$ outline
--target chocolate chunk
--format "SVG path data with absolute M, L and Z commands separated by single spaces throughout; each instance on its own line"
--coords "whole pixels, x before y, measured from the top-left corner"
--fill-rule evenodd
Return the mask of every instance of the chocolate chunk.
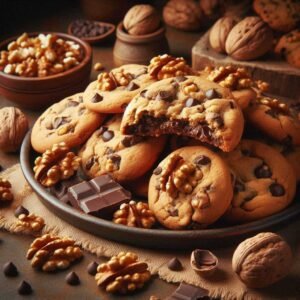
M 130 147 L 137 144 L 143 140 L 143 137 L 137 136 L 125 136 L 121 142 L 122 143 L 124 147 Z
M 183 269 L 183 267 L 180 261 L 177 257 L 175 257 L 173 258 L 169 261 L 167 265 L 170 270 L 175 271 L 179 271 Z
M 196 105 L 200 104 L 199 101 L 193 98 L 188 98 L 185 103 L 185 106 L 188 107 L 196 106 Z
M 204 139 L 211 140 L 212 136 L 212 131 L 207 125 L 203 125 L 205 126 L 202 126 L 201 131 L 201 137 L 199 138 Z
M 187 77 L 183 76 L 179 76 L 175 77 L 175 80 L 180 83 L 181 82 L 185 82 L 183 81 L 187 80 Z
M 97 216 L 106 216 L 107 214 L 112 212 L 123 203 L 131 199 L 131 193 L 125 189 L 115 181 L 114 181 L 112 177 L 108 175 L 102 175 L 91 180 L 87 182 L 85 181 L 79 184 L 73 186 L 69 188 L 68 193 L 69 199 L 72 205 L 81 209 L 87 214 L 91 214 Z
M 272 175 L 272 173 L 270 169 L 266 164 L 261 164 L 263 165 L 258 166 L 254 171 L 255 176 L 258 178 L 270 178 Z
M 235 182 L 234 188 L 234 192 L 237 193 L 243 191 L 245 191 L 245 185 L 241 182 L 237 180 Z
M 100 36 L 106 33 L 110 28 L 110 26 L 107 26 L 103 24 L 94 21 L 86 20 L 75 20 L 71 25 L 71 30 L 72 34 L 78 37 L 83 38 L 87 38 L 91 37 Z
M 140 86 L 132 81 L 131 81 L 127 87 L 126 89 L 129 91 L 133 91 L 139 88 L 140 88 Z
M 11 262 L 8 262 L 3 265 L 3 272 L 5 276 L 10 277 L 14 277 L 18 276 L 18 271 L 16 266 Z
M 162 100 L 168 102 L 170 102 L 174 100 L 173 94 L 169 91 L 161 91 L 157 94 L 156 99 L 157 100 Z
M 94 164 L 95 162 L 95 156 L 91 156 L 87 161 L 85 165 L 86 170 L 90 170 Z
M 17 217 L 17 219 L 20 215 L 24 214 L 22 215 L 29 215 L 29 211 L 24 207 L 22 206 L 18 206 L 14 212 L 15 217 Z
M 217 125 L 219 128 L 224 126 L 224 121 L 222 117 L 220 116 L 217 117 L 213 120 L 216 125 L 217 123 Z
M 75 107 L 79 105 L 79 102 L 75 101 L 71 99 L 71 100 L 68 101 L 67 104 L 68 107 Z
M 206 98 L 210 100 L 212 99 L 219 98 L 220 98 L 219 94 L 218 93 L 215 89 L 210 89 L 206 91 L 205 94 Z
M 24 281 L 22 281 L 19 286 L 18 289 L 18 293 L 21 295 L 28 295 L 32 293 L 33 291 L 31 286 L 28 282 Z
M 141 90 L 140 96 L 144 97 L 142 98 L 148 98 L 146 97 L 147 89 L 146 89 L 142 91 Z
M 98 137 L 102 136 L 103 133 L 108 130 L 108 128 L 104 126 L 101 126 L 98 130 L 97 135 Z
M 114 137 L 114 132 L 111 130 L 106 130 L 102 135 L 102 139 L 105 143 L 106 142 L 110 140 Z
M 283 196 L 285 193 L 285 188 L 280 184 L 276 183 L 272 183 L 269 188 L 270 192 L 271 192 L 272 196 L 277 197 Z
M 113 162 L 113 163 L 116 167 L 118 169 L 120 168 L 121 158 L 121 156 L 117 154 L 112 154 L 107 157 Z
M 156 175 L 157 175 L 161 174 L 162 170 L 162 169 L 160 166 L 158 167 L 153 170 L 153 174 Z
M 98 265 L 99 265 L 98 263 L 94 261 L 95 262 L 91 262 L 87 267 L 87 271 L 90 275 L 95 276 L 97 272 Z
M 56 117 L 53 121 L 52 123 L 53 129 L 57 129 L 60 125 L 61 127 L 62 122 L 62 118 L 60 117 Z
M 105 150 L 104 154 L 107 155 L 113 154 L 114 152 L 113 148 L 109 147 L 108 146 Z
M 95 93 L 94 96 L 89 100 L 93 103 L 97 103 L 102 101 L 103 100 L 103 96 L 99 95 L 101 94 Z
M 278 114 L 274 109 L 270 109 L 266 111 L 265 110 L 265 114 L 269 115 L 274 118 L 278 118 Z
M 75 272 L 70 272 L 65 278 L 65 279 L 68 284 L 73 286 L 78 285 L 80 284 L 80 280 L 78 276 Z
M 194 160 L 194 163 L 197 165 L 206 165 L 210 163 L 211 161 L 212 160 L 208 157 L 204 155 L 199 155 L 201 156 L 197 156 Z
M 208 291 L 199 287 L 198 287 L 181 282 L 179 286 L 173 293 L 173 294 L 166 298 L 165 300 L 200 300 L 209 299 L 208 295 Z

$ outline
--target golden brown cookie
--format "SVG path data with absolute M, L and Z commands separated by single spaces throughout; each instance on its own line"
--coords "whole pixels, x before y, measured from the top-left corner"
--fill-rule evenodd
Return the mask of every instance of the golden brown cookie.
M 219 84 L 206 80 L 197 76 L 183 76 L 174 78 L 164 79 L 149 86 L 133 99 L 125 111 L 121 127 L 122 133 L 145 136 L 158 136 L 166 134 L 173 134 L 192 137 L 193 138 L 213 145 L 220 148 L 224 151 L 231 151 L 239 143 L 243 130 L 244 122 L 243 115 L 239 107 L 233 99 L 229 89 L 221 87 Z
M 296 184 L 296 180 L 294 172 L 291 166 L 285 158 L 277 151 L 271 147 L 258 141 L 248 140 L 242 140 L 240 144 L 235 150 L 230 153 L 223 153 L 222 156 L 225 159 L 234 175 L 234 195 L 229 209 L 226 214 L 226 219 L 234 223 L 243 223 L 260 219 L 276 213 L 284 209 L 292 202 L 295 194 Z
M 148 197 L 150 209 L 153 211 L 157 219 L 161 224 L 170 229 L 179 229 L 196 228 L 204 227 L 215 222 L 219 218 L 221 217 L 228 208 L 233 194 L 230 171 L 226 164 L 217 154 L 206 148 L 201 146 L 194 146 L 190 147 L 183 147 L 173 152 L 164 159 L 153 172 L 153 174 L 150 180 Z
M 42 153 L 46 150 L 51 148 L 55 144 L 62 142 L 64 142 L 70 147 L 78 146 L 84 143 L 97 128 L 104 122 L 105 115 L 89 111 L 84 105 L 83 101 L 82 92 L 66 98 L 59 102 L 54 104 L 50 107 L 38 118 L 33 127 L 31 137 L 32 147 L 38 152 Z
M 164 148 L 166 139 L 165 137 L 153 138 L 149 138 L 125 135 L 121 134 L 120 127 L 122 115 L 116 115 L 109 120 L 93 134 L 79 152 L 79 155 L 82 159 L 82 168 L 85 174 L 90 177 L 93 178 L 103 174 L 110 173 L 118 182 L 129 182 L 141 177 L 143 175 L 153 166 Z

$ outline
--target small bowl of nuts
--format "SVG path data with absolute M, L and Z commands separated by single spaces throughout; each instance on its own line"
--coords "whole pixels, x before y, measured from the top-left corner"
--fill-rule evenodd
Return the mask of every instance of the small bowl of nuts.
M 0 43 L 0 94 L 9 100 L 18 104 L 23 107 L 36 110 L 46 107 L 67 96 L 84 90 L 89 81 L 92 64 L 92 49 L 88 44 L 80 39 L 70 35 L 62 33 L 50 33 L 25 33 L 18 37 L 14 37 Z

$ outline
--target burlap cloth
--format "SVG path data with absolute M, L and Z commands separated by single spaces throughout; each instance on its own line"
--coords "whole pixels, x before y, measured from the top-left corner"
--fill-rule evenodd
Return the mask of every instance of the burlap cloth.
M 295 255 L 294 265 L 291 272 L 288 277 L 275 285 L 266 289 L 260 290 L 249 290 L 243 285 L 232 271 L 231 264 L 231 258 L 235 247 L 222 249 L 214 249 L 213 252 L 219 257 L 219 269 L 214 277 L 209 280 L 204 279 L 197 275 L 189 266 L 190 251 L 176 253 L 172 251 L 155 251 L 137 248 L 103 239 L 89 234 L 74 227 L 60 219 L 47 209 L 28 185 L 18 164 L 0 174 L 12 183 L 15 200 L 9 208 L 1 209 L 0 223 L 0 227 L 12 232 L 16 232 L 16 219 L 13 213 L 16 207 L 21 204 L 32 212 L 44 218 L 47 223 L 43 231 L 59 235 L 72 237 L 84 249 L 98 256 L 111 256 L 116 254 L 121 251 L 132 251 L 138 254 L 141 260 L 146 261 L 149 265 L 150 270 L 153 274 L 157 274 L 160 278 L 169 282 L 179 282 L 184 281 L 208 289 L 211 296 L 220 297 L 226 299 L 300 299 L 300 293 L 299 289 L 300 279 L 300 263 L 299 246 L 297 250 L 297 243 L 300 238 L 300 221 L 295 222 L 288 226 L 285 226 L 279 233 L 283 235 L 293 248 Z M 170 271 L 167 267 L 167 262 L 174 256 L 178 257 L 181 261 L 184 267 L 184 271 L 176 272 Z

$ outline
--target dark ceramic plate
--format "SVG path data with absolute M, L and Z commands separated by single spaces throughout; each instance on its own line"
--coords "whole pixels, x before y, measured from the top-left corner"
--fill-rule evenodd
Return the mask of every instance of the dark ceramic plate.
M 240 240 L 245 238 L 258 232 L 267 230 L 271 228 L 275 231 L 275 227 L 291 219 L 300 213 L 300 205 L 299 201 L 295 202 L 288 208 L 282 212 L 262 220 L 257 221 L 241 225 L 219 228 L 196 230 L 176 231 L 172 231 L 164 229 L 140 229 L 114 224 L 113 222 L 98 218 L 82 213 L 67 205 L 59 201 L 34 179 L 33 168 L 33 161 L 37 155 L 32 148 L 30 142 L 30 133 L 28 133 L 23 142 L 21 150 L 20 160 L 22 169 L 25 177 L 33 189 L 41 198 L 42 203 L 59 217 L 73 225 L 83 230 L 107 239 L 135 246 L 149 248 L 172 249 L 176 250 L 189 248 L 204 247 L 223 247 L 227 244 L 236 243 Z

